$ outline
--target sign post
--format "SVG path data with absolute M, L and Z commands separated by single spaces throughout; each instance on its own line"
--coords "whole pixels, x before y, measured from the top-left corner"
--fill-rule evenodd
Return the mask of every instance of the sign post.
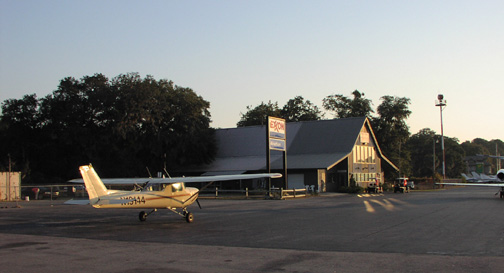
M 267 134 L 266 139 L 267 143 L 266 147 L 267 161 L 267 165 L 268 173 L 272 172 L 271 171 L 271 150 L 282 151 L 283 159 L 283 177 L 284 179 L 283 188 L 286 189 L 288 188 L 287 172 L 287 158 L 286 154 L 287 150 L 286 143 L 286 123 L 284 119 L 273 117 L 268 117 L 268 126 L 266 132 Z M 269 179 L 269 189 L 271 192 L 271 179 Z

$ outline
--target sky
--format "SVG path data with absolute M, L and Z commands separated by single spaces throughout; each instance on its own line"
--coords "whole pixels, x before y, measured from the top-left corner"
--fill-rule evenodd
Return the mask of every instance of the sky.
M 504 139 L 502 116 L 504 87 L 504 1 L 467 0 L 375 1 L 264 0 L 196 1 L 124 1 L 108 0 L 38 1 L 0 0 L 0 102 L 9 99 L 21 99 L 24 95 L 36 93 L 39 98 L 51 94 L 65 77 L 83 78 L 100 72 L 109 78 L 131 72 L 138 72 L 143 77 L 150 74 L 156 79 L 167 79 L 182 87 L 189 87 L 210 103 L 213 128 L 233 128 L 250 105 L 254 107 L 263 102 L 277 102 L 281 108 L 289 99 L 301 96 L 322 108 L 322 99 L 335 93 L 350 97 L 353 90 L 358 90 L 377 107 L 385 95 L 410 98 L 412 115 L 407 120 L 412 135 L 425 127 L 441 133 L 440 108 L 435 106 L 438 94 L 443 94 L 448 104 L 443 111 L 444 135 L 464 141 L 482 138 L 487 140 Z M 334 118 L 329 111 L 324 118 Z

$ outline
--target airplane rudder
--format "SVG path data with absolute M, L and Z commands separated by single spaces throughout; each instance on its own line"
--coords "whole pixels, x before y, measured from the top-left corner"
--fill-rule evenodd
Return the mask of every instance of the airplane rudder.
M 99 176 L 92 166 L 91 165 L 88 172 L 87 172 L 90 177 L 90 181 L 93 185 L 94 190 L 96 194 L 99 198 L 99 196 L 107 195 L 107 190 L 104 184 Z
M 80 170 L 82 178 L 83 178 L 87 193 L 88 191 L 89 200 L 91 200 L 98 197 L 97 196 L 94 185 L 93 186 L 92 180 L 89 174 L 90 168 L 90 166 L 86 165 L 84 166 L 80 166 Z

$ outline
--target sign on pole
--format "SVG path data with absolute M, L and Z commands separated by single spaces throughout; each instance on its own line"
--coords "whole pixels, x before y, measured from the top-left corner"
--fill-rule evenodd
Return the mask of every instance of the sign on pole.
M 286 144 L 286 124 L 285 119 L 278 118 L 274 117 L 268 117 L 267 134 L 267 164 L 268 172 L 271 172 L 271 166 L 270 152 L 271 150 L 282 151 L 283 153 L 283 173 L 284 183 L 283 188 L 288 189 L 287 174 L 287 167 Z M 271 179 L 269 183 L 270 190 L 271 188 Z
M 272 117 L 268 117 L 268 123 L 269 137 L 271 138 L 282 139 L 286 140 L 286 129 L 285 120 L 283 119 Z

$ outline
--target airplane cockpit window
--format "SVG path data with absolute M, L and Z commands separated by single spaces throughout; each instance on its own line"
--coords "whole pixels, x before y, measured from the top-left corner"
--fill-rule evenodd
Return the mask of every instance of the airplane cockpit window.
M 172 192 L 176 192 L 181 191 L 185 188 L 184 187 L 183 183 L 173 183 L 172 186 Z
M 170 189 L 169 186 L 171 186 L 171 191 L 174 192 L 178 192 L 183 190 L 184 188 L 184 183 L 180 182 L 181 183 L 150 183 L 143 187 L 143 191 L 148 191 L 146 192 L 153 191 L 165 191 L 166 189 Z
M 143 189 L 143 191 L 159 191 L 160 189 L 160 184 L 158 183 L 150 183 L 146 185 Z

